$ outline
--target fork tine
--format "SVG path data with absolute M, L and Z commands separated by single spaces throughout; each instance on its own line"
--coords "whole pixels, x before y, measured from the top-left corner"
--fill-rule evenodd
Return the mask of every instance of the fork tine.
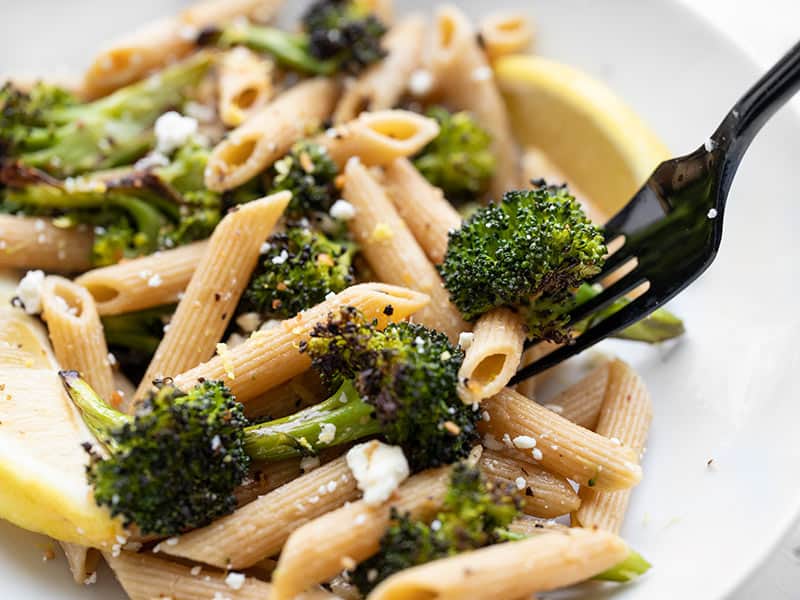
M 647 280 L 637 267 L 635 269 L 605 289 L 599 294 L 571 311 L 570 315 L 572 324 L 582 321 L 592 314 L 607 307 L 616 300 L 631 291 L 642 283 Z
M 646 315 L 652 310 L 642 301 L 647 294 L 647 292 L 620 310 L 601 322 L 591 327 L 569 344 L 562 346 L 549 354 L 519 370 L 510 381 L 508 385 L 512 386 L 530 377 L 534 376 L 579 353 L 607 337 L 623 329 Z

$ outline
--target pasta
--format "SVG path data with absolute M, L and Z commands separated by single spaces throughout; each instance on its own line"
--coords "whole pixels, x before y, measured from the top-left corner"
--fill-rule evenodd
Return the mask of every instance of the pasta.
M 95 300 L 100 315 L 115 315 L 177 302 L 189 283 L 208 246 L 208 242 L 197 242 L 188 245 L 129 260 L 118 264 L 90 270 L 75 279 L 76 283 L 86 288 Z
M 137 396 L 142 396 L 151 386 L 154 379 L 179 373 L 208 359 L 221 338 L 258 259 L 261 246 L 288 204 L 291 196 L 289 192 L 281 192 L 257 201 L 250 202 L 225 217 L 215 230 L 181 301 L 137 391 Z
M 259 57 L 249 50 L 242 47 L 236 47 L 226 53 L 221 62 L 219 81 L 219 115 L 224 124 L 231 127 L 236 127 L 240 125 L 251 115 L 265 104 L 273 96 L 272 75 L 272 64 Z
M 95 549 L 71 543 L 59 542 L 63 551 L 73 577 L 74 581 L 79 584 L 84 584 L 96 570 L 99 562 L 100 556 L 99 552 Z
M 348 223 L 350 230 L 370 265 L 379 279 L 388 283 L 407 286 L 429 295 L 432 301 L 416 314 L 416 319 L 426 325 L 444 332 L 452 340 L 457 339 L 460 332 L 469 330 L 469 325 L 462 319 L 458 310 L 450 301 L 436 270 L 427 258 L 406 225 L 394 209 L 385 191 L 360 162 L 354 159 L 348 162 L 345 174 L 345 186 L 342 195 L 356 208 L 356 214 Z
M 88 269 L 91 263 L 92 235 L 86 228 L 65 229 L 56 227 L 48 219 L 14 216 L 0 214 L 0 267 L 13 268 L 43 269 L 52 272 L 79 272 Z
M 315 324 L 332 312 L 343 306 L 353 306 L 370 318 L 378 319 L 380 325 L 384 325 L 391 320 L 400 320 L 416 312 L 429 301 L 427 296 L 401 287 L 378 284 L 362 284 L 348 288 L 334 297 L 284 322 L 276 329 L 256 333 L 243 344 L 175 377 L 175 385 L 189 387 L 199 378 L 223 380 L 240 402 L 247 404 L 249 400 L 307 370 L 311 363 L 306 355 L 297 352 L 297 346 L 309 333 Z M 392 306 L 391 315 L 386 314 L 386 306 Z
M 337 94 L 337 84 L 329 79 L 316 78 L 299 84 L 278 96 L 231 133 L 215 147 L 209 159 L 205 174 L 205 185 L 213 191 L 225 191 L 241 185 L 254 177 L 288 151 L 292 144 L 318 125 L 331 114 Z
M 548 406 L 565 418 L 585 428 L 596 431 L 596 427 L 602 404 L 606 395 L 609 379 L 609 364 L 603 364 L 596 367 L 581 380 L 563 391 L 551 400 Z
M 626 364 L 619 360 L 614 360 L 608 368 L 608 385 L 600 413 L 596 431 L 641 454 L 643 450 L 652 417 L 652 407 L 649 395 L 640 377 Z M 630 490 L 624 490 L 611 493 L 601 493 L 589 488 L 581 488 L 582 505 L 574 514 L 577 521 L 582 527 L 603 529 L 617 534 L 621 527 L 630 497 Z
M 250 419 L 267 418 L 273 419 L 282 417 L 323 400 L 325 396 L 325 389 L 318 375 L 312 371 L 308 371 L 288 381 L 269 390 L 260 396 L 248 401 L 246 408 L 247 415 Z
M 555 350 L 560 345 L 550 342 L 540 342 L 523 351 L 520 367 L 526 366 Z M 516 386 L 516 390 L 526 397 L 533 399 L 537 385 L 551 375 L 555 369 L 550 369 L 536 376 L 527 379 Z
M 533 30 L 531 24 L 524 15 L 508 13 L 494 13 L 483 19 L 479 26 L 479 32 L 481 43 L 489 59 L 494 61 L 506 55 L 524 52 L 531 44 L 533 37 Z

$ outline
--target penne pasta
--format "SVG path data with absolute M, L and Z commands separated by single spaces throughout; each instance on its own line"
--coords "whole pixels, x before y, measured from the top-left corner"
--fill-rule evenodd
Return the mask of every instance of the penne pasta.
M 94 58 L 83 79 L 83 94 L 91 99 L 106 95 L 119 88 L 139 80 L 155 70 L 189 54 L 196 48 L 196 39 L 201 30 L 214 26 L 220 26 L 241 17 L 264 21 L 272 17 L 282 4 L 282 0 L 208 0 L 194 5 L 176 16 L 164 18 L 141 27 L 104 49 Z
M 99 561 L 100 556 L 99 552 L 95 549 L 71 543 L 59 542 L 63 551 L 73 577 L 74 582 L 80 584 L 85 584 L 92 574 L 96 571 Z
M 482 46 L 490 61 L 494 61 L 504 56 L 523 52 L 528 49 L 533 39 L 533 28 L 528 18 L 521 14 L 498 12 L 488 16 L 479 23 L 479 33 Z
M 91 267 L 92 233 L 85 227 L 65 229 L 54 226 L 49 219 L 4 215 L 0 214 L 0 268 L 41 269 L 50 272 L 62 272 L 66 273 L 83 271 Z
M 608 368 L 608 385 L 596 429 L 598 433 L 611 438 L 624 446 L 635 450 L 638 455 L 642 453 L 652 418 L 652 405 L 649 394 L 641 378 L 625 363 L 615 359 Z M 603 529 L 617 534 L 621 528 L 630 498 L 631 490 L 623 490 L 611 493 L 603 493 L 582 486 L 580 493 L 582 500 L 581 506 L 574 514 L 576 520 L 582 527 Z
M 269 101 L 274 92 L 272 80 L 273 64 L 244 47 L 235 47 L 225 53 L 220 63 L 219 83 L 219 105 L 218 112 L 223 123 L 230 127 L 237 127 Z
M 136 311 L 177 302 L 186 288 L 208 246 L 208 241 L 202 241 L 140 257 L 109 266 L 91 270 L 76 278 L 75 282 L 88 290 L 95 300 L 100 315 L 113 315 Z
M 315 324 L 343 306 L 352 306 L 363 312 L 368 319 L 377 319 L 380 326 L 384 326 L 390 321 L 399 321 L 416 312 L 430 300 L 426 295 L 404 288 L 382 284 L 373 283 L 351 286 L 330 299 L 281 323 L 279 327 L 271 330 L 256 332 L 244 343 L 213 358 L 209 361 L 179 375 L 174 380 L 178 387 L 191 387 L 199 378 L 223 380 L 240 402 L 244 403 L 304 372 L 310 367 L 310 358 L 297 350 L 300 342 L 307 338 Z
M 430 67 L 437 85 L 437 90 L 447 104 L 459 110 L 467 110 L 473 113 L 482 125 L 493 137 L 492 147 L 496 162 L 496 170 L 490 190 L 490 196 L 498 198 L 507 190 L 516 188 L 520 185 L 519 159 L 505 106 L 494 80 L 493 73 L 483 52 L 478 43 L 475 29 L 464 14 L 454 4 L 438 9 L 435 22 L 434 41 L 430 59 Z
M 555 350 L 560 345 L 550 342 L 540 342 L 524 350 L 520 363 L 520 367 L 526 366 Z M 516 386 L 516 390 L 523 395 L 534 400 L 535 391 L 538 383 L 542 382 L 553 373 L 557 369 L 553 368 L 521 382 Z
M 570 529 L 565 532 L 553 531 L 521 541 L 502 543 L 407 569 L 390 577 L 377 586 L 368 596 L 368 600 L 458 600 L 466 597 L 472 600 L 494 600 L 498 598 L 527 598 L 532 594 L 570 585 L 586 580 L 606 570 L 625 558 L 629 552 L 627 545 L 615 535 L 607 532 Z
M 56 357 L 61 368 L 79 371 L 99 395 L 108 401 L 114 392 L 113 376 L 102 325 L 93 298 L 84 288 L 65 278 L 50 275 L 45 281 L 42 294 L 42 317 L 47 323 L 48 331 Z
M 334 112 L 334 123 L 339 124 L 354 119 L 362 112 L 376 111 L 390 109 L 397 105 L 404 93 L 410 77 L 420 62 L 425 26 L 425 20 L 420 15 L 410 15 L 396 25 L 385 35 L 382 44 L 387 53 L 386 57 L 380 62 L 372 66 L 357 79 L 347 86 Z
M 500 392 L 511 379 L 519 366 L 523 351 L 527 332 L 522 316 L 509 308 L 502 307 L 493 309 L 479 318 L 473 330 L 473 339 L 465 352 L 465 357 L 459 372 L 458 394 L 464 403 L 473 404 Z
M 341 167 L 352 157 L 357 157 L 368 166 L 385 165 L 400 157 L 413 156 L 439 134 L 439 127 L 435 120 L 410 111 L 400 110 L 380 110 L 382 111 L 361 113 L 357 118 L 329 130 L 314 140 L 326 148 L 333 161 Z
M 442 501 L 449 481 L 450 470 L 447 466 L 417 474 L 401 485 L 390 501 L 379 506 L 371 506 L 362 501 L 354 502 L 311 521 L 293 532 L 285 544 L 273 577 L 273 590 L 269 600 L 289 600 L 304 590 L 330 579 L 342 571 L 378 552 L 380 539 L 390 522 L 390 515 L 392 506 L 401 513 L 410 513 L 412 517 L 422 519 L 433 515 Z
M 333 109 L 338 87 L 334 80 L 317 78 L 300 83 L 278 96 L 243 123 L 214 148 L 209 158 L 205 173 L 205 185 L 213 191 L 226 191 L 246 183 L 288 152 L 294 142 L 304 137 L 329 117 Z
M 249 419 L 275 419 L 287 416 L 306 407 L 323 401 L 326 396 L 326 390 L 318 374 L 311 369 L 249 401 L 244 409 Z
M 556 411 L 563 417 L 585 428 L 595 431 L 600 412 L 607 390 L 609 379 L 609 364 L 605 363 L 595 368 L 582 379 L 561 392 L 548 403 L 547 407 Z
M 348 501 L 357 500 L 360 492 L 343 456 L 329 463 L 313 470 L 258 498 L 208 526 L 182 535 L 176 545 L 162 546 L 163 552 L 223 568 L 243 568 L 252 566 L 265 558 L 277 555 L 292 532 L 308 521 L 338 508 Z
M 484 401 L 482 405 L 490 417 L 478 425 L 482 433 L 492 435 L 494 444 L 499 446 L 502 452 L 541 466 L 549 471 L 566 477 L 582 485 L 605 491 L 613 491 L 632 487 L 640 481 L 642 474 L 637 454 L 632 448 L 624 448 L 604 437 L 573 423 L 508 388 Z
M 231 318 L 258 260 L 260 248 L 288 204 L 292 194 L 284 191 L 243 205 L 226 215 L 213 232 L 195 272 L 171 320 L 168 328 L 137 390 L 137 398 L 141 398 L 151 387 L 155 379 L 174 375 L 197 365 L 211 357 Z
M 399 158 L 386 166 L 384 174 L 384 186 L 396 210 L 413 234 L 420 246 L 433 264 L 441 264 L 444 260 L 447 249 L 449 231 L 459 228 L 462 221 L 461 216 L 447 200 L 440 189 L 430 184 L 407 158 Z
M 458 339 L 459 333 L 469 330 L 470 326 L 462 319 L 459 311 L 450 301 L 447 293 L 435 268 L 428 259 L 404 222 L 397 213 L 383 188 L 357 158 L 348 162 L 345 174 L 345 184 L 343 195 L 356 209 L 355 215 L 348 223 L 351 233 L 378 279 L 395 285 L 405 285 L 429 295 L 432 301 L 415 315 L 415 320 L 427 326 L 443 332 L 453 341 Z

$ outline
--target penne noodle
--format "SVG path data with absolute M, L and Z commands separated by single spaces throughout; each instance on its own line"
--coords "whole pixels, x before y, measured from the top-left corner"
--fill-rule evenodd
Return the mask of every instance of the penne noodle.
M 526 598 L 533 594 L 571 585 L 591 578 L 626 558 L 629 550 L 625 542 L 615 535 L 607 532 L 570 529 L 564 532 L 553 531 L 521 541 L 498 544 L 425 564 L 402 571 L 386 579 L 370 593 L 367 600 L 459 600 L 465 598 L 472 600 L 494 600 L 500 598 Z
M 309 369 L 310 361 L 307 355 L 299 352 L 298 345 L 309 335 L 315 324 L 326 319 L 329 314 L 345 306 L 353 306 L 364 314 L 367 319 L 377 319 L 381 328 L 391 321 L 402 320 L 417 311 L 430 300 L 426 295 L 404 288 L 376 283 L 351 286 L 330 299 L 299 314 L 295 317 L 282 322 L 280 326 L 270 330 L 256 332 L 244 343 L 174 378 L 177 387 L 189 388 L 200 378 L 224 381 L 238 400 L 246 405 L 250 400 Z
M 220 63 L 219 84 L 219 105 L 218 112 L 223 123 L 230 127 L 238 127 L 250 116 L 265 105 L 273 95 L 272 71 L 273 64 L 244 47 L 235 47 L 225 53 Z
M 307 523 L 292 533 L 282 551 L 273 578 L 273 590 L 269 600 L 289 600 L 304 590 L 330 579 L 346 568 L 366 559 L 378 551 L 380 540 L 389 524 L 392 506 L 402 514 L 410 513 L 412 517 L 422 519 L 432 516 L 440 505 L 448 486 L 450 470 L 447 466 L 420 473 L 410 478 L 400 486 L 391 500 L 379 506 L 371 506 L 362 501 L 353 502 Z
M 559 345 L 554 343 L 545 341 L 533 345 L 523 352 L 520 367 L 526 366 L 555 350 Z M 542 382 L 557 370 L 555 367 L 533 377 L 528 378 L 518 384 L 515 389 L 523 395 L 534 400 L 535 391 L 538 383 Z
M 305 523 L 340 507 L 346 502 L 356 500 L 360 493 L 344 457 L 340 457 L 293 480 L 205 527 L 188 533 L 180 537 L 176 545 L 162 546 L 162 552 L 224 568 L 247 568 L 264 559 L 278 554 L 291 533 Z
M 54 226 L 49 219 L 4 215 L 0 215 L 0 268 L 41 269 L 50 272 L 63 272 L 67 273 L 84 271 L 91 267 L 92 242 L 92 233 L 85 227 L 65 229 Z
M 332 112 L 337 94 L 337 84 L 331 79 L 316 78 L 302 82 L 284 92 L 254 114 L 244 123 L 232 132 L 212 150 L 205 172 L 205 184 L 211 191 L 226 191 L 242 185 L 263 171 L 289 151 L 293 143 L 302 138 L 321 124 Z
M 462 221 L 461 216 L 447 200 L 440 189 L 432 185 L 421 175 L 410 161 L 405 158 L 398 158 L 387 166 L 384 173 L 384 185 L 395 208 L 413 234 L 420 246 L 433 264 L 442 264 L 447 250 L 449 231 L 459 228 Z
M 533 28 L 527 17 L 521 14 L 498 12 L 488 16 L 479 23 L 479 33 L 482 47 L 491 62 L 507 55 L 521 53 L 528 49 L 533 39 Z
M 561 392 L 550 401 L 546 406 L 557 412 L 563 417 L 585 428 L 595 431 L 600 412 L 606 393 L 609 381 L 609 364 L 605 363 L 595 368 L 582 379 Z
M 351 233 L 378 279 L 395 285 L 405 285 L 431 296 L 431 303 L 420 310 L 415 316 L 415 320 L 427 326 L 443 332 L 454 342 L 462 331 L 469 331 L 470 326 L 462 319 L 459 310 L 451 303 L 437 271 L 425 255 L 409 229 L 394 208 L 385 191 L 358 159 L 349 160 L 346 168 L 343 195 L 356 209 L 356 215 L 347 222 Z
M 71 543 L 59 542 L 63 551 L 75 583 L 84 584 L 96 570 L 98 565 L 100 556 L 99 552 L 95 549 Z
M 527 332 L 522 315 L 508 308 L 500 307 L 492 310 L 479 318 L 473 330 L 473 340 L 465 352 L 465 358 L 459 371 L 458 393 L 464 403 L 471 404 L 481 401 L 503 390 L 515 373 L 520 364 Z
M 652 418 L 652 405 L 649 394 L 641 378 L 625 363 L 616 359 L 609 366 L 608 385 L 597 425 L 597 432 L 618 441 L 621 445 L 634 449 L 638 455 L 642 453 Z M 618 534 L 623 522 L 631 494 L 631 490 L 624 490 L 611 493 L 603 493 L 582 486 L 580 493 L 582 500 L 581 506 L 574 514 L 576 520 L 582 527 L 603 529 Z
M 479 423 L 480 432 L 493 435 L 493 442 L 501 452 L 541 466 L 547 470 L 571 479 L 583 486 L 594 487 L 599 490 L 608 491 L 631 488 L 640 481 L 642 474 L 638 461 L 638 455 L 633 449 L 621 447 L 607 438 L 575 424 L 508 388 L 491 398 L 484 400 L 482 407 L 489 414 L 489 420 Z
M 103 399 L 110 401 L 114 392 L 113 376 L 102 326 L 93 298 L 84 288 L 65 278 L 54 276 L 50 276 L 45 279 L 42 295 L 42 316 L 46 323 L 55 354 L 61 368 L 79 371 L 85 379 Z
M 193 367 L 212 356 L 233 314 L 258 260 L 260 248 L 282 214 L 291 197 L 290 192 L 284 191 L 240 206 L 225 216 L 215 229 L 183 296 L 137 390 L 137 398 L 141 398 L 151 387 L 155 379 L 171 376 Z
M 478 44 L 475 29 L 464 14 L 455 5 L 448 5 L 438 10 L 435 21 L 434 43 L 429 64 L 439 91 L 445 103 L 456 109 L 471 111 L 493 138 L 492 148 L 496 161 L 496 170 L 490 190 L 490 195 L 498 199 L 506 190 L 518 188 L 520 182 L 519 159 L 505 106 L 494 80 L 493 73 L 483 52 Z
M 553 520 L 545 519 L 540 519 L 523 516 L 514 520 L 507 528 L 512 532 L 529 537 L 552 531 L 559 531 L 563 532 L 567 531 L 569 527 Z
M 484 449 L 479 460 L 478 464 L 488 479 L 516 489 L 524 490 L 522 509 L 528 515 L 544 518 L 554 518 L 577 510 L 581 503 L 580 498 L 566 478 L 550 473 L 544 469 L 488 449 Z
M 271 420 L 290 415 L 308 406 L 319 403 L 326 398 L 327 392 L 318 374 L 312 370 L 310 370 L 294 378 L 269 390 L 260 396 L 249 401 L 244 409 L 249 419 L 264 419 Z
M 75 279 L 76 283 L 86 288 L 95 300 L 100 315 L 113 315 L 136 311 L 177 302 L 189 283 L 208 246 L 208 241 L 202 241 L 136 258 L 113 265 L 88 271 Z
M 147 75 L 191 53 L 196 47 L 196 38 L 203 29 L 215 26 L 221 26 L 237 18 L 244 17 L 265 22 L 274 15 L 282 4 L 282 0 L 207 0 L 191 7 L 176 16 L 163 18 L 137 29 L 103 50 L 97 55 L 84 75 L 83 94 L 91 99 L 106 95 L 121 87 L 142 79 Z
M 380 110 L 382 111 L 361 113 L 358 117 L 344 124 L 328 130 L 314 140 L 326 148 L 332 160 L 342 167 L 353 157 L 357 157 L 368 166 L 385 165 L 400 157 L 413 156 L 439 134 L 439 127 L 435 120 L 407 110 Z
M 404 93 L 411 75 L 420 62 L 425 26 L 425 20 L 419 15 L 411 15 L 396 25 L 385 35 L 382 44 L 387 53 L 385 58 L 365 71 L 359 78 L 347 86 L 334 112 L 334 123 L 339 124 L 353 119 L 363 112 L 376 111 L 390 109 L 397 105 Z

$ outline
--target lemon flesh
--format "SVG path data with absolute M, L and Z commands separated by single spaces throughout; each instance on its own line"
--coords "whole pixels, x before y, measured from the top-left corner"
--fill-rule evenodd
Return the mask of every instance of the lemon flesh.
M 507 104 L 516 138 L 524 146 L 533 146 L 540 150 L 607 216 L 614 214 L 634 195 L 659 163 L 670 157 L 668 149 L 640 118 L 607 87 L 578 69 L 536 56 L 515 55 L 502 58 L 495 65 L 496 78 Z

